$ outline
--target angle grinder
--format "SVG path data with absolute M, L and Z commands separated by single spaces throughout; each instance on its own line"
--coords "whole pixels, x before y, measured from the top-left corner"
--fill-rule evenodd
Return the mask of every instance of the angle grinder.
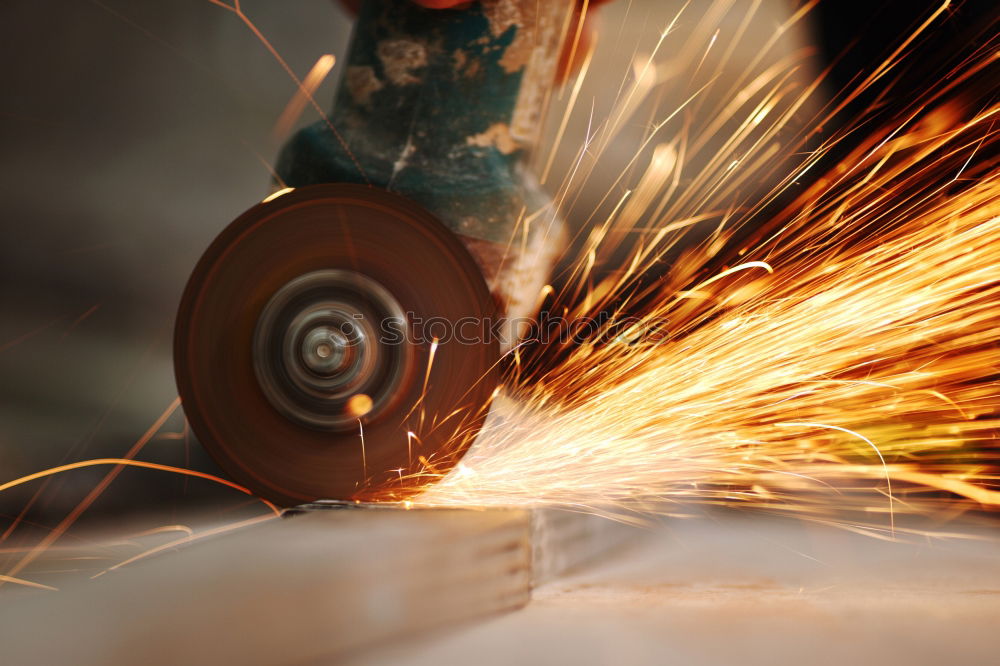
M 423 479 L 441 476 L 457 463 L 482 426 L 499 380 L 498 362 L 537 307 L 537 298 L 565 241 L 564 225 L 522 161 L 536 139 L 553 84 L 562 44 L 571 24 L 575 0 L 483 0 L 455 10 L 427 10 L 405 0 L 370 0 L 362 4 L 333 109 L 326 118 L 298 132 L 283 149 L 277 168 L 280 189 L 233 221 L 206 250 L 189 278 L 177 315 L 174 346 L 175 375 L 185 414 L 196 437 L 230 476 L 259 495 L 287 506 L 319 499 L 399 499 L 418 489 Z

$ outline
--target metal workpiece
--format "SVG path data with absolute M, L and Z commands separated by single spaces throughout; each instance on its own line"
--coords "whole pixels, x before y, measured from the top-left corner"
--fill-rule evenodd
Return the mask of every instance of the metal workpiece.
M 54 596 L 36 596 L 20 603 L 16 617 L 5 617 L 0 632 L 4 663 L 15 664 L 299 664 L 333 660 L 399 639 L 523 606 L 530 598 L 532 527 L 529 512 L 514 510 L 472 511 L 386 511 L 315 512 L 288 520 L 273 520 L 155 557 L 111 573 L 94 584 L 74 586 Z
M 593 516 L 512 509 L 405 509 L 398 505 L 319 502 L 287 511 L 288 520 L 275 519 L 201 540 L 142 559 L 93 580 L 68 585 L 55 595 L 27 589 L 0 624 L 3 664 L 117 665 L 122 664 L 293 664 L 337 662 L 348 657 L 364 657 L 384 647 L 466 625 L 475 619 L 519 609 L 529 602 L 534 586 L 574 565 L 603 555 L 578 537 L 583 533 L 606 530 L 611 523 Z M 94 551 L 50 554 L 51 558 L 79 556 L 89 562 Z M 96 540 L 97 551 L 107 556 L 107 546 Z M 53 568 L 44 558 L 37 566 Z
M 597 515 L 554 508 L 537 508 L 520 512 L 530 515 L 531 586 L 545 584 L 568 572 L 608 557 L 624 543 L 632 542 L 639 533 L 632 527 Z M 373 512 L 426 514 L 431 517 L 436 513 L 448 513 L 457 509 L 407 503 L 364 502 L 356 500 L 317 500 L 284 509 L 281 513 L 282 518 L 293 518 L 319 513 L 347 511 L 365 514 Z M 465 507 L 459 511 L 488 515 L 499 511 L 494 508 Z M 515 509 L 500 509 L 501 512 L 509 512 Z
M 493 291 L 511 317 L 530 317 L 538 294 L 565 242 L 565 230 L 548 197 L 521 161 L 536 142 L 551 92 L 575 0 L 485 0 L 460 10 L 427 10 L 407 0 L 362 2 L 336 99 L 329 116 L 298 132 L 284 148 L 276 170 L 284 185 L 293 187 L 326 182 L 366 183 L 398 193 L 423 205 L 463 239 L 479 263 Z

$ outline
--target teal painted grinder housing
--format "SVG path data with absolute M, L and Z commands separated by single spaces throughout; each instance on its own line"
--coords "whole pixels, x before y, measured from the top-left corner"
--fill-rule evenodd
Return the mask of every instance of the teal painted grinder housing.
M 522 162 L 536 140 L 552 89 L 563 40 L 569 26 L 575 0 L 483 0 L 459 10 L 428 10 L 408 0 L 367 0 L 362 6 L 348 53 L 338 66 L 344 69 L 335 102 L 329 116 L 299 131 L 282 150 L 276 172 L 290 188 L 331 181 L 368 184 L 398 193 L 424 206 L 464 240 L 481 267 L 489 284 L 513 316 L 527 315 L 563 242 L 562 225 L 546 196 Z M 523 257 L 504 252 L 516 232 Z M 528 243 L 520 243 L 524 220 L 530 220 Z

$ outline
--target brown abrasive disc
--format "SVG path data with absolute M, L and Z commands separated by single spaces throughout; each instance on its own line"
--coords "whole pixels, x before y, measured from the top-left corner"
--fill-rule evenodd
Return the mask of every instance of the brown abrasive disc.
M 482 423 L 497 382 L 498 341 L 489 333 L 496 316 L 494 301 L 475 262 L 460 240 L 418 204 L 382 190 L 358 185 L 330 184 L 296 189 L 248 210 L 225 229 L 200 259 L 183 294 L 175 328 L 174 357 L 176 378 L 186 417 L 201 443 L 234 479 L 261 496 L 288 506 L 317 499 L 374 499 L 406 495 L 424 479 L 448 471 L 469 446 Z

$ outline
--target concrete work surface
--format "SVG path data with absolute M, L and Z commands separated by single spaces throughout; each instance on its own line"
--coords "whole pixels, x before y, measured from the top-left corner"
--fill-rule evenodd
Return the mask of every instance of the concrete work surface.
M 197 542 L 186 539 L 149 548 L 95 574 L 80 567 L 104 559 L 130 539 L 92 540 L 91 548 L 60 548 L 40 553 L 25 573 L 56 583 L 52 575 L 62 571 L 58 589 L 40 590 L 37 582 L 10 591 L 0 599 L 0 644 L 3 664 L 152 665 L 233 663 L 259 665 L 334 662 L 419 635 L 522 607 L 530 600 L 531 586 L 556 578 L 564 571 L 601 555 L 617 541 L 605 533 L 615 525 L 583 514 L 519 510 L 412 509 L 321 503 L 284 519 L 272 518 L 243 526 L 220 525 L 205 529 Z
M 582 515 L 557 512 L 363 509 L 318 512 L 252 526 L 164 552 L 102 575 L 61 579 L 59 592 L 5 589 L 0 604 L 2 664 L 399 664 L 403 666 L 542 664 L 770 664 L 774 663 L 997 664 L 1000 611 L 1000 547 L 994 534 L 967 526 L 944 526 L 964 538 L 912 537 L 894 543 L 826 526 L 724 513 L 633 528 Z M 81 557 L 59 550 L 47 553 L 31 576 Z
M 996 664 L 1000 658 L 1000 543 L 983 532 L 977 540 L 912 539 L 907 543 L 886 542 L 838 529 L 746 516 L 670 522 L 647 532 L 617 554 L 537 588 L 532 602 L 522 610 L 373 654 L 360 655 L 352 664 L 398 664 L 402 666 L 453 664 L 787 664 Z

